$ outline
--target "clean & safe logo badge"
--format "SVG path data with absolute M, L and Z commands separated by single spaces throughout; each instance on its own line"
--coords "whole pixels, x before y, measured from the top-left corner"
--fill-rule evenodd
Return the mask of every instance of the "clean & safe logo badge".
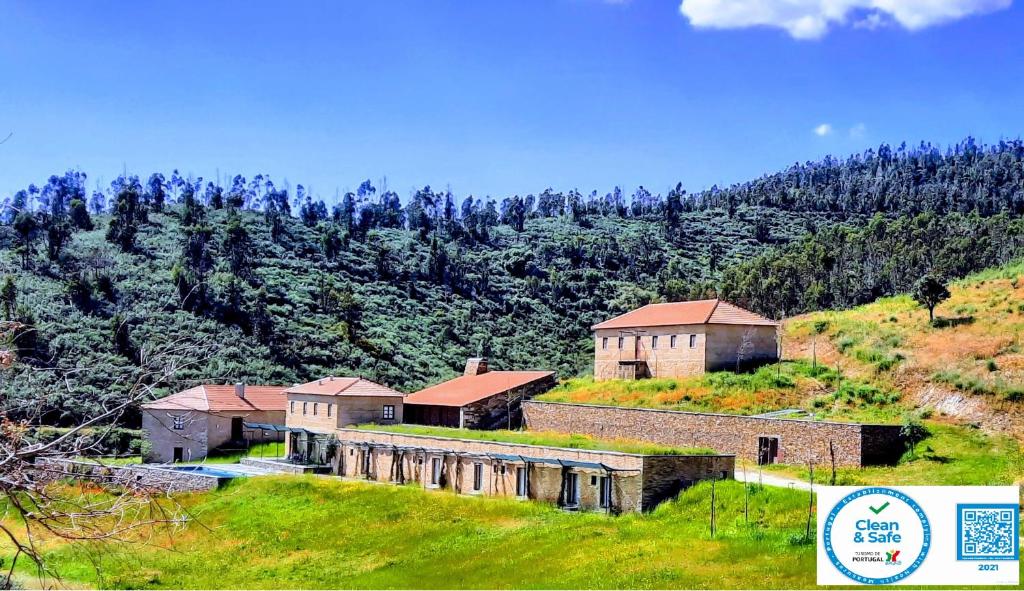
M 831 563 L 842 573 L 858 583 L 879 585 L 895 583 L 907 577 L 920 567 L 927 556 L 931 545 L 931 524 L 923 509 L 908 495 L 893 489 L 882 487 L 869 487 L 846 495 L 832 509 L 826 518 L 823 531 L 824 548 Z

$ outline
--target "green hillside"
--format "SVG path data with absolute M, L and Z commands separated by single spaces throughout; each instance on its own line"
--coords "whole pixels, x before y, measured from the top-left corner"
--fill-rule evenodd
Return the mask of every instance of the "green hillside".
M 262 213 L 242 211 L 237 215 L 248 236 L 249 277 L 240 281 L 231 270 L 230 251 L 223 245 L 231 224 L 229 212 L 207 208 L 204 227 L 209 231 L 205 305 L 201 309 L 183 297 L 175 280 L 175 265 L 181 266 L 186 235 L 181 207 L 149 215 L 149 223 L 140 225 L 135 252 L 125 252 L 104 238 L 109 217 L 96 217 L 94 231 L 75 231 L 55 262 L 38 253 L 24 269 L 15 248 L 0 249 L 0 275 L 12 278 L 18 306 L 37 330 L 20 363 L 0 377 L 13 395 L 7 406 L 18 417 L 18 402 L 34 405 L 43 394 L 49 422 L 72 423 L 107 399 L 117 399 L 139 374 L 144 354 L 172 342 L 184 349 L 164 356 L 181 364 L 173 379 L 158 385 L 157 392 L 171 392 L 203 380 L 291 384 L 326 375 L 360 375 L 409 391 L 455 376 L 468 356 L 485 354 L 498 369 L 552 368 L 569 377 L 587 369 L 590 357 L 589 326 L 603 318 L 656 299 L 679 283 L 675 278 L 707 276 L 709 245 L 721 252 L 722 262 L 747 258 L 765 247 L 754 236 L 753 219 L 770 220 L 773 240 L 792 238 L 802 232 L 801 217 L 754 209 L 725 221 L 711 212 L 686 214 L 681 225 L 688 234 L 710 236 L 704 243 L 683 249 L 665 241 L 657 222 L 639 219 L 596 218 L 584 227 L 559 219 L 530 219 L 520 233 L 505 225 L 493 228 L 487 244 L 448 244 L 401 229 L 374 229 L 365 238 L 345 240 L 331 258 L 324 254 L 323 241 L 334 224 L 311 227 L 294 218 L 279 218 L 271 224 Z M 75 368 L 72 372 L 37 371 L 54 367 Z M 272 227 L 283 228 L 274 240 Z
M 589 325 L 645 303 L 718 296 L 776 318 L 822 309 L 844 309 L 908 290 L 926 273 L 952 280 L 1024 255 L 1024 178 L 1020 174 L 1024 151 L 1019 141 L 982 146 L 970 138 L 943 152 L 933 145 L 893 148 L 887 145 L 845 158 L 803 163 L 749 182 L 690 195 L 678 184 L 662 196 L 639 186 L 629 197 L 619 187 L 605 194 L 545 190 L 535 195 L 479 198 L 422 188 L 405 197 L 365 182 L 330 206 L 298 185 L 279 188 L 266 176 L 234 177 L 223 185 L 177 174 L 117 177 L 107 190 L 88 192 L 86 174 L 72 170 L 0 200 L 0 350 L 13 349 L 18 361 L 0 375 L 5 396 L 0 412 L 45 423 L 73 424 L 141 381 L 159 395 L 205 380 L 287 384 L 329 374 L 358 374 L 408 391 L 454 376 L 468 355 L 489 355 L 495 368 L 553 368 L 564 378 L 585 375 L 590 367 Z

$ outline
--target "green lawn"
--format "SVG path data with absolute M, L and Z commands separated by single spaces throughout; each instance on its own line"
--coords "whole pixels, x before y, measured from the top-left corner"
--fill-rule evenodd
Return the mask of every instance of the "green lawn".
M 717 452 L 704 448 L 681 448 L 621 439 L 601 439 L 579 434 L 569 434 L 554 432 L 495 430 L 491 431 L 402 424 L 384 426 L 373 424 L 367 424 L 356 427 L 362 429 L 406 434 L 491 441 L 578 449 L 616 451 L 626 453 L 658 455 L 710 455 Z
M 837 485 L 885 484 L 890 485 L 1005 485 L 1017 483 L 1024 477 L 1024 456 L 1017 441 L 1008 436 L 988 435 L 975 428 L 928 423 L 932 435 L 918 444 L 913 455 L 906 453 L 897 466 L 874 466 L 863 468 L 841 468 L 837 470 Z M 807 469 L 794 466 L 771 466 L 768 470 L 807 480 Z M 830 477 L 828 466 L 818 466 L 815 471 L 816 482 L 826 483 Z
M 754 489 L 750 495 L 749 521 L 744 519 L 744 487 L 736 482 L 717 483 L 717 536 L 712 540 L 709 531 L 710 484 L 699 485 L 647 515 L 613 516 L 565 513 L 548 504 L 459 496 L 449 493 L 310 477 L 243 478 L 221 490 L 184 498 L 197 521 L 180 530 L 167 530 L 144 543 L 50 547 L 48 564 L 71 583 L 111 588 L 804 588 L 814 584 L 814 545 L 802 541 L 807 515 L 807 493 L 785 489 Z

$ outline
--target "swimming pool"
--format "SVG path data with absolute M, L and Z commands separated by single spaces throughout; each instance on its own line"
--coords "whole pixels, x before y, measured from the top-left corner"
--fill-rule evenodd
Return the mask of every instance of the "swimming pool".
M 183 472 L 205 475 L 220 478 L 231 478 L 248 476 L 247 474 L 225 470 L 218 469 L 206 466 L 176 466 L 172 468 L 173 470 Z

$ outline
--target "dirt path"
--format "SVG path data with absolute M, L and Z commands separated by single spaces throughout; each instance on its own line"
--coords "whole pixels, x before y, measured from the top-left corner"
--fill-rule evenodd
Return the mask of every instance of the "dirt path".
M 735 471 L 735 479 L 740 482 L 747 482 L 761 484 L 769 486 L 798 489 L 799 490 L 810 490 L 810 486 L 808 482 L 785 476 L 769 473 L 759 473 L 755 470 L 747 470 L 745 476 L 742 470 Z

